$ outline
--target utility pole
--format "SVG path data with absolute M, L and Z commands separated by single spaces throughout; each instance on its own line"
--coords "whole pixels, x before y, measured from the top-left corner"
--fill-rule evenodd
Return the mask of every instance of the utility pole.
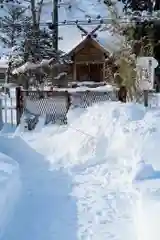
M 58 49 L 58 0 L 52 0 L 53 2 L 53 6 L 52 21 L 53 26 L 52 33 L 52 39 L 53 37 L 52 41 L 53 47 L 57 53 Z

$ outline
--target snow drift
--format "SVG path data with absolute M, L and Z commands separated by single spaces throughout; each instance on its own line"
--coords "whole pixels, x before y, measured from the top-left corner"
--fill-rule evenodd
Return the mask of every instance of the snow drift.
M 24 189 L 23 190 L 24 196 L 21 201 L 18 218 L 15 213 L 15 221 L 11 222 L 10 227 L 10 232 L 6 234 L 4 240 L 13 239 L 13 235 L 16 239 L 38 239 L 65 239 L 69 240 L 82 239 L 103 240 L 107 239 L 118 240 L 123 240 L 127 239 L 134 240 L 146 235 L 140 233 L 144 230 L 143 218 L 141 213 L 142 207 L 136 204 L 140 197 L 139 193 L 133 184 L 133 179 L 136 175 L 141 179 L 154 176 L 160 169 L 158 157 L 159 153 L 158 141 L 160 134 L 160 113 L 159 109 L 146 109 L 141 105 L 130 103 L 124 104 L 113 102 L 106 103 L 96 104 L 84 110 L 73 109 L 68 113 L 69 121 L 68 126 L 58 126 L 54 125 L 44 126 L 40 124 L 36 130 L 30 133 L 17 132 L 16 137 L 8 140 L 3 137 L 2 145 L 4 153 L 10 152 L 10 156 L 18 161 L 21 167 L 22 172 Z M 149 168 L 137 170 L 137 164 L 142 161 Z M 135 223 L 135 216 L 139 221 L 140 230 Z M 27 227 L 25 224 L 24 215 L 26 215 L 27 221 Z M 40 204 L 35 207 L 35 202 L 40 202 Z M 156 212 L 154 208 L 152 219 Z M 22 137 L 18 137 L 20 133 Z M 42 227 L 44 223 L 46 227 Z
M 132 187 L 132 177 L 137 162 L 141 156 L 141 146 L 140 141 L 143 142 L 141 135 L 141 128 L 137 132 L 138 122 L 141 122 L 147 112 L 141 105 L 113 103 L 109 102 L 107 103 L 97 104 L 83 111 L 74 115 L 74 110 L 69 113 L 69 125 L 66 129 L 59 127 L 56 131 L 52 130 L 56 127 L 45 128 L 40 132 L 35 134 L 31 137 L 26 135 L 30 145 L 47 157 L 51 165 L 52 169 L 62 169 L 72 176 L 74 184 L 73 183 L 72 195 L 77 198 L 78 216 L 78 239 L 104 239 L 108 238 L 119 239 L 124 239 L 128 236 L 135 239 L 132 214 L 132 209 L 136 196 Z M 135 143 L 135 136 L 137 140 Z
M 48 127 L 28 138 L 29 143 L 38 151 L 44 154 L 50 163 L 53 169 L 62 169 L 72 176 L 74 184 L 72 194 L 77 198 L 78 216 L 78 239 L 124 239 L 137 239 L 137 232 L 134 220 L 135 214 L 136 201 L 139 195 L 132 183 L 133 179 L 137 172 L 137 165 L 142 159 L 146 163 L 152 164 L 157 170 L 159 166 L 157 163 L 159 151 L 157 138 L 158 139 L 160 127 L 159 122 L 160 113 L 158 109 L 148 110 L 141 105 L 129 103 L 125 104 L 108 102 L 95 105 L 83 111 L 78 112 L 78 109 L 69 112 L 69 126 L 62 130 L 62 128 Z

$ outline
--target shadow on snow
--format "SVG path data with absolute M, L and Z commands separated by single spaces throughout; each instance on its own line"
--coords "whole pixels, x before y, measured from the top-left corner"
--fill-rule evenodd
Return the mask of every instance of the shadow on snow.
M 52 240 L 54 239 L 59 240 L 63 239 L 70 240 L 77 240 L 77 216 L 76 199 L 70 195 L 72 190 L 72 182 L 69 176 L 62 171 L 50 171 L 48 163 L 42 155 L 38 153 L 19 137 L 11 138 L 0 137 L 0 144 L 2 152 L 16 160 L 19 164 L 21 173 L 22 187 L 22 194 L 14 213 L 13 219 L 11 219 L 9 224 L 2 239 L 5 240 L 14 240 L 12 239 L 21 240 Z

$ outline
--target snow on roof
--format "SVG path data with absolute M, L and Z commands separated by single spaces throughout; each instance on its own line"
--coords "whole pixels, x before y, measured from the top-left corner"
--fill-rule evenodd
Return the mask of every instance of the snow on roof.
M 123 39 L 121 36 L 115 35 L 113 36 L 109 31 L 105 31 L 103 32 L 99 32 L 97 38 L 97 40 L 99 43 L 101 45 L 108 51 L 112 53 L 119 50 L 122 47 Z
M 110 53 L 112 53 L 119 50 L 120 49 L 122 45 L 123 39 L 122 37 L 117 35 L 118 36 L 113 36 L 110 32 L 106 31 L 103 31 L 98 33 L 96 38 L 93 38 L 93 40 L 94 40 L 105 50 Z M 70 50 L 66 52 L 69 53 L 75 49 L 78 45 L 84 41 L 85 41 L 86 37 L 84 37 L 78 40 L 77 38 L 74 42 L 73 45 L 70 46 L 72 40 L 68 42 L 69 43 L 65 45 L 66 49 L 70 49 Z

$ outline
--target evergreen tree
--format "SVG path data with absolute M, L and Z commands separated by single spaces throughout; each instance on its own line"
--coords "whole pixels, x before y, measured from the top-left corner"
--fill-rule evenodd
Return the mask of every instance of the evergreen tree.
M 7 76 L 8 80 L 6 81 L 10 81 L 11 71 L 12 68 L 15 64 L 15 66 L 21 62 L 21 60 L 18 55 L 19 48 L 17 47 L 20 43 L 22 35 L 21 34 L 21 27 L 22 29 L 21 22 L 23 21 L 25 12 L 27 10 L 22 5 L 9 2 L 7 4 L 3 4 L 1 9 L 0 26 L 0 41 L 3 47 L 8 49 L 9 54 L 8 55 L 8 63 Z M 16 47 L 16 52 L 15 50 Z
M 25 14 L 26 8 L 22 7 L 21 5 L 13 4 L 7 4 L 3 7 L 3 11 L 5 11 L 5 15 L 1 17 L 0 18 L 0 41 L 5 48 L 11 48 L 15 46 L 16 45 L 18 45 L 22 35 L 22 27 L 21 22 L 23 22 Z
M 22 49 L 24 52 L 24 60 L 26 61 L 29 59 L 35 62 L 39 61 L 44 58 L 49 58 L 54 57 L 56 53 L 55 52 L 53 48 L 52 43 L 53 41 L 52 36 L 47 27 L 47 29 L 41 26 L 40 22 L 41 18 L 41 14 L 43 6 L 43 0 L 35 1 L 37 0 L 30 0 L 28 1 L 29 7 L 29 17 L 27 16 L 23 22 L 23 34 Z
M 155 20 L 147 20 L 138 22 L 137 18 L 136 20 L 137 20 L 136 28 L 135 26 L 135 31 L 134 35 L 133 35 L 136 40 L 139 40 L 140 38 L 144 38 L 147 43 L 147 39 L 150 38 L 154 46 L 154 54 L 158 61 L 160 62 L 160 43 L 159 45 L 160 37 L 160 25 L 159 21 Z M 130 12 L 132 12 L 134 18 L 134 12 L 135 12 L 139 11 L 139 15 L 141 16 L 141 12 L 146 11 L 151 14 L 152 13 L 155 11 L 156 11 L 160 10 L 160 1 L 158 0 L 120 0 L 124 5 L 124 11 L 125 13 Z
M 155 1 L 149 0 L 118 0 L 124 3 L 124 9 L 127 10 L 131 9 L 133 11 L 145 11 L 143 10 L 150 12 L 157 10 L 159 10 L 160 8 L 160 4 L 159 0 L 153 0 Z
M 24 29 L 25 29 L 24 33 L 23 40 L 21 43 L 22 52 L 23 50 L 24 52 L 24 60 L 26 61 L 29 59 L 34 62 L 40 61 L 41 60 L 45 58 L 50 58 L 55 57 L 56 52 L 55 51 L 53 48 L 52 43 L 52 36 L 49 32 L 48 29 L 42 28 L 37 28 L 36 37 L 35 39 L 35 34 L 33 30 L 33 27 L 31 19 L 29 19 L 24 22 Z

